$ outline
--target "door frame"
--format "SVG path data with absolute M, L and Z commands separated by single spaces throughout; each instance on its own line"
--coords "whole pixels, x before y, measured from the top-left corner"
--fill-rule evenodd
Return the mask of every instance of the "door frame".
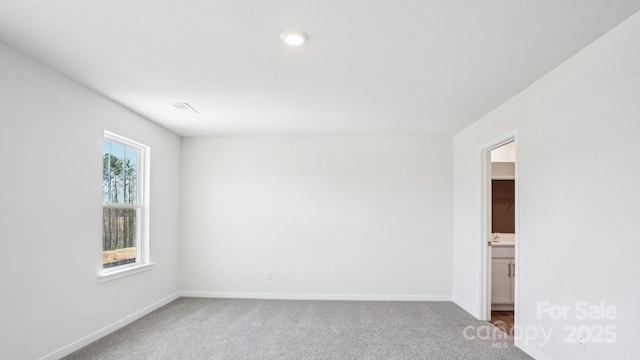
M 481 251 L 479 260 L 480 268 L 480 277 L 479 281 L 480 287 L 480 320 L 491 321 L 491 248 L 488 243 L 491 239 L 491 229 L 492 225 L 491 216 L 492 207 L 491 200 L 491 151 L 513 141 L 515 145 L 515 233 L 519 234 L 519 224 L 518 167 L 518 140 L 517 131 L 512 131 L 493 140 L 482 146 L 479 152 L 480 174 L 480 189 L 479 234 L 478 238 Z M 515 284 L 514 295 L 514 327 L 518 322 L 518 277 L 520 272 L 518 268 L 514 277 Z M 520 239 L 516 234 L 517 241 L 515 243 L 515 262 L 519 265 L 519 247 Z

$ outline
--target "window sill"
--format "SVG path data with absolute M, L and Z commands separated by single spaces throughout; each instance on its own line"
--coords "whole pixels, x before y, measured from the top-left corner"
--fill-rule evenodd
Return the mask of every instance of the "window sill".
M 151 270 L 154 264 L 155 263 L 148 263 L 144 264 L 137 265 L 123 269 L 105 272 L 98 273 L 98 283 L 103 283 L 144 272 Z

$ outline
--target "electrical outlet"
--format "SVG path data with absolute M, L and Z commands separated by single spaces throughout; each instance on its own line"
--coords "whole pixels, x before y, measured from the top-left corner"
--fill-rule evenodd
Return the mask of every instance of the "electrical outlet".
M 111 305 L 115 305 L 117 301 L 117 293 L 115 290 L 111 292 Z
M 273 279 L 273 275 L 271 270 L 268 270 L 266 273 L 266 280 L 271 280 Z
M 581 348 L 582 351 L 585 352 L 586 352 L 586 345 L 587 345 L 585 340 L 582 336 L 578 336 L 577 339 L 578 343 Z

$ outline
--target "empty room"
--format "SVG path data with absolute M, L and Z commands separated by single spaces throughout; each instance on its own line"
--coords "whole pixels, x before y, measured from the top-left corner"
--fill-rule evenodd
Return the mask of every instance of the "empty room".
M 0 249 L 2 256 L 0 311 L 0 360 L 112 359 L 637 359 L 640 353 L 639 263 L 640 235 L 640 0 L 377 0 L 48 1 L 0 0 Z

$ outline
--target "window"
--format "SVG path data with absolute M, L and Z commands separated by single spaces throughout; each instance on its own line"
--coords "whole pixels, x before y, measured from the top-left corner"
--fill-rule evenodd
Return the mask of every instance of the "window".
M 102 261 L 103 270 L 102 275 L 134 268 L 148 263 L 148 242 L 146 237 L 148 220 L 145 205 L 145 191 L 146 171 L 145 165 L 148 161 L 149 148 L 140 144 L 106 131 L 103 142 L 103 212 Z

